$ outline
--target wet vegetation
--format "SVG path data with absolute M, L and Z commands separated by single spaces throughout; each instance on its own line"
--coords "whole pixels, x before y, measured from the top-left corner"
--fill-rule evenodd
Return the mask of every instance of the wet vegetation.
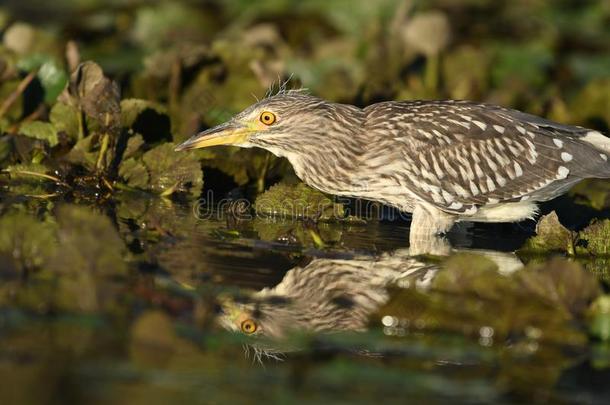
M 563 197 L 543 205 L 538 223 L 461 226 L 449 235 L 455 253 L 448 257 L 412 257 L 408 255 L 408 218 L 379 205 L 332 198 L 301 184 L 287 162 L 260 150 L 220 147 L 176 154 L 174 146 L 196 132 L 222 122 L 278 86 L 301 87 L 329 100 L 363 105 L 387 99 L 454 98 L 486 101 L 610 133 L 610 6 L 604 1 L 387 0 L 371 1 L 67 1 L 43 2 L 10 0 L 0 5 L 0 348 L 1 403 L 83 402 L 214 402 L 244 400 L 369 402 L 378 399 L 425 401 L 572 402 L 601 403 L 609 397 L 610 355 L 610 182 L 602 180 L 583 181 Z

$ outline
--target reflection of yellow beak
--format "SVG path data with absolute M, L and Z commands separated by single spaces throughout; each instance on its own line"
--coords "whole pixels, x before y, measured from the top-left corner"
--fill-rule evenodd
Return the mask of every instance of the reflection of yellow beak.
M 175 149 L 175 151 L 180 151 L 219 145 L 234 145 L 242 143 L 246 141 L 252 131 L 248 128 L 240 125 L 231 121 L 212 128 L 195 135 L 186 141 L 178 145 Z

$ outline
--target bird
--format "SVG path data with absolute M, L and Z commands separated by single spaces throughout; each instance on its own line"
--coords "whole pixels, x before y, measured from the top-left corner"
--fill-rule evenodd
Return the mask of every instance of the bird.
M 514 222 L 536 218 L 539 203 L 550 200 L 568 191 L 574 185 L 585 178 L 610 178 L 610 139 L 598 131 L 577 126 L 563 124 L 513 109 L 485 103 L 463 100 L 431 100 L 383 101 L 363 107 L 326 101 L 302 90 L 282 90 L 253 104 L 224 123 L 197 134 L 175 147 L 177 151 L 221 145 L 234 145 L 245 148 L 262 148 L 289 161 L 298 177 L 309 186 L 328 194 L 376 201 L 412 214 L 409 243 L 447 233 L 456 222 Z
M 286 338 L 295 333 L 365 332 L 370 328 L 370 316 L 391 299 L 390 287 L 402 288 L 415 287 L 420 291 L 426 291 L 441 269 L 439 263 L 429 263 L 410 256 L 408 249 L 400 249 L 380 255 L 347 258 L 313 258 L 309 263 L 289 269 L 277 285 L 248 293 L 240 297 L 226 295 L 218 297 L 220 309 L 217 320 L 218 324 L 226 330 L 252 337 L 252 346 L 257 354 L 268 356 L 298 349 L 284 346 Z

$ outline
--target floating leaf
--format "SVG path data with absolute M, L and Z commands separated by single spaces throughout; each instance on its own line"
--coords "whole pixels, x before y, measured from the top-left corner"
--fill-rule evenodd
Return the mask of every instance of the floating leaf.
M 596 221 L 580 232 L 578 234 L 577 252 L 580 254 L 586 254 L 596 256 L 610 256 L 610 219 L 605 219 Z
M 48 122 L 36 121 L 31 121 L 29 122 L 25 122 L 21 125 L 19 129 L 19 133 L 28 137 L 45 141 L 52 147 L 58 144 L 57 130 L 53 124 Z
M 553 211 L 547 215 L 543 216 L 538 222 L 536 229 L 536 236 L 527 240 L 525 244 L 520 250 L 520 252 L 527 253 L 544 253 L 553 251 L 566 252 L 570 254 L 574 254 L 574 242 L 575 234 L 563 226 L 559 221 L 557 214 Z
M 9 189 L 13 194 L 17 194 L 29 196 L 44 196 L 49 194 L 49 184 L 60 182 L 59 179 L 48 174 L 51 170 L 41 164 L 31 163 L 27 164 L 11 165 L 5 168 L 4 172 L 8 173 L 10 177 Z
M 344 216 L 344 209 L 342 204 L 334 202 L 324 194 L 301 183 L 293 185 L 283 183 L 275 185 L 256 198 L 255 207 L 257 214 L 267 216 L 272 216 L 294 218 L 311 218 L 325 220 L 340 218 Z
M 199 195 L 203 184 L 203 176 L 200 164 L 196 156 L 186 153 L 177 153 L 174 151 L 175 145 L 171 143 L 165 143 L 147 152 L 143 155 L 142 160 L 146 167 L 150 176 L 149 188 L 153 191 L 162 195 L 168 195 L 178 192 L 188 192 L 195 195 Z
M 131 187 L 143 189 L 147 189 L 149 185 L 150 179 L 146 166 L 140 161 L 133 158 L 129 158 L 121 163 L 119 170 L 119 174 L 127 183 Z

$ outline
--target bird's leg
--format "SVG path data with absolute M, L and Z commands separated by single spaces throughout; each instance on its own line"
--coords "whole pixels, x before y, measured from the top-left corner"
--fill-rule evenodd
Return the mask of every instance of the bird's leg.
M 429 254 L 440 255 L 446 255 L 450 253 L 451 248 L 449 242 L 441 235 L 450 229 L 455 221 L 454 217 L 433 207 L 419 205 L 413 210 L 409 239 L 411 255 Z

